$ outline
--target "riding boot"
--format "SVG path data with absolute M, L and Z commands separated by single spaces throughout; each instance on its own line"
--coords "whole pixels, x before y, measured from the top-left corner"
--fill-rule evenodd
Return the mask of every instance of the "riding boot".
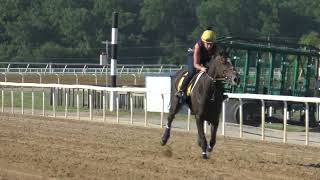
M 186 91 L 188 83 L 187 79 L 186 81 L 187 78 L 185 78 L 182 83 L 179 91 L 177 91 L 175 95 L 179 98 L 179 103 L 181 103 L 181 104 L 186 102 Z

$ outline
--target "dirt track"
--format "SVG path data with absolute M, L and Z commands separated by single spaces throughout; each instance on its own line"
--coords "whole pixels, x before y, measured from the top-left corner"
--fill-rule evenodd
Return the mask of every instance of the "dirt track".
M 210 159 L 206 161 L 200 159 L 200 150 L 196 144 L 196 134 L 174 131 L 167 147 L 161 147 L 159 141 L 161 129 L 150 129 L 139 127 L 131 127 L 119 125 L 57 119 L 4 114 L 0 114 L 0 179 L 255 179 L 320 179 L 320 148 L 301 146 L 226 138 L 219 136 L 216 148 L 210 155 Z

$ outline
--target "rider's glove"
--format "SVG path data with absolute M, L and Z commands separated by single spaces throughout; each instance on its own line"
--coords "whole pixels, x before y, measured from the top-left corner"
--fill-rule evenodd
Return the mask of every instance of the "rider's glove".
M 201 67 L 200 71 L 205 72 L 207 72 L 207 68 L 205 67 Z

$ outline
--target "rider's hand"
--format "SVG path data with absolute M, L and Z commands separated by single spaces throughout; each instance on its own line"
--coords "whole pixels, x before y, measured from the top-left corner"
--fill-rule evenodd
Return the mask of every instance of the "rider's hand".
M 207 72 L 207 68 L 205 67 L 201 67 L 200 71 L 207 73 L 205 72 Z

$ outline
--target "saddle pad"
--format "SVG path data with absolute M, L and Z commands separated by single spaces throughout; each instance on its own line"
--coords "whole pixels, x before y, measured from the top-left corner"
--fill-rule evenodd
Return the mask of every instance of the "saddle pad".
M 186 71 L 184 72 L 183 73 L 183 74 L 181 78 L 180 78 L 177 86 L 177 90 L 180 90 L 182 83 L 185 78 L 188 74 L 188 72 Z
M 200 72 L 198 73 L 194 76 L 190 82 L 187 87 L 187 90 L 186 95 L 189 96 L 192 91 L 194 86 L 198 81 L 198 80 L 201 76 L 203 73 L 204 72 Z M 188 73 L 187 71 L 183 73 L 182 77 L 181 77 L 177 86 L 177 89 L 180 90 L 182 83 L 184 79 L 187 75 Z
M 193 89 L 202 75 L 205 73 L 201 71 L 195 75 L 188 86 L 187 92 L 187 96 L 191 96 L 190 95 Z

